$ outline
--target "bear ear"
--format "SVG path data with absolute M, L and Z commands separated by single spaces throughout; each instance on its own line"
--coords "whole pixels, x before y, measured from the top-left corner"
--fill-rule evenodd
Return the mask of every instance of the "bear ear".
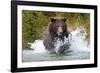
M 55 22 L 57 20 L 53 18 L 49 19 L 52 21 L 50 22 Z
M 66 22 L 66 18 L 63 18 L 62 21 Z

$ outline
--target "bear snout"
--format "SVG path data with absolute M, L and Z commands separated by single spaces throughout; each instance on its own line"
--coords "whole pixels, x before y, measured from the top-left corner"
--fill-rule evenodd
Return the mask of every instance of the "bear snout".
M 63 34 L 63 30 L 62 27 L 58 27 L 57 35 L 58 33 L 58 35 L 62 35 Z

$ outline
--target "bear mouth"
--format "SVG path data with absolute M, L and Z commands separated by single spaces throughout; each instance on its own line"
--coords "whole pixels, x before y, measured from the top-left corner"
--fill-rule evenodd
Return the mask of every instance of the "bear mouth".
M 57 32 L 58 37 L 59 36 L 62 36 L 63 34 L 63 32 Z
M 64 41 L 64 35 L 58 35 L 57 38 L 58 39 L 61 41 Z

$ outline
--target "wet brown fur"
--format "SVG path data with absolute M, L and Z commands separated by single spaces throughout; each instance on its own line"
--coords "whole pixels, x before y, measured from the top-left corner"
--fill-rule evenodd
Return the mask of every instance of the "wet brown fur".
M 53 51 L 55 47 L 54 44 L 56 40 L 55 38 L 62 38 L 60 39 L 64 41 L 64 37 L 65 35 L 68 39 L 69 32 L 68 34 L 67 25 L 65 23 L 66 19 L 65 18 L 63 19 L 51 19 L 51 21 L 48 27 L 48 32 L 46 36 L 44 38 L 43 43 L 45 47 L 45 49 L 49 51 L 52 50 Z M 60 36 L 58 36 L 57 31 L 57 27 L 58 27 L 61 26 L 63 31 L 63 34 Z

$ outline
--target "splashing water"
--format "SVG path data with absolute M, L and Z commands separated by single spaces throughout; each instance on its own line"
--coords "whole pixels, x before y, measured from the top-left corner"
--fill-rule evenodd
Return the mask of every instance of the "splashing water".
M 89 49 L 87 41 L 85 39 L 86 33 L 84 28 L 79 29 L 81 28 L 77 28 L 75 31 L 71 32 L 71 33 L 68 38 L 63 38 L 66 40 L 63 42 L 58 39 L 56 43 L 55 44 L 56 49 L 63 45 L 64 44 L 68 43 L 69 40 L 71 45 L 70 48 L 70 50 L 77 51 L 89 51 Z M 34 52 L 46 52 L 45 48 L 43 44 L 43 40 L 35 40 L 35 42 L 33 43 L 29 43 L 27 44 L 31 44 L 30 48 L 34 49 Z
M 37 53 L 46 52 L 45 48 L 43 44 L 43 40 L 35 40 L 35 42 L 33 43 L 29 43 L 27 44 L 31 44 L 30 48 L 34 49 L 34 53 Z
M 88 42 L 85 40 L 86 33 L 84 28 L 77 28 L 75 31 L 71 32 L 72 36 L 71 45 L 70 49 L 72 49 L 74 51 L 85 51 L 89 52 L 90 50 Z
M 85 39 L 86 33 L 84 28 L 77 28 L 76 30 L 71 32 L 70 36 L 67 38 L 65 38 L 65 42 L 62 43 L 62 42 L 58 40 L 56 44 L 55 43 L 56 51 L 59 50 L 57 48 L 62 45 L 66 43 L 68 43 L 68 40 L 70 42 L 70 46 L 68 50 L 66 51 L 70 51 L 68 54 L 68 52 L 64 55 L 62 56 L 64 57 L 58 57 L 60 56 L 48 54 L 46 50 L 45 49 L 44 45 L 43 44 L 43 40 L 35 40 L 35 42 L 33 43 L 27 43 L 32 45 L 29 47 L 35 50 L 30 53 L 27 52 L 29 51 L 24 50 L 23 53 L 23 60 L 24 62 L 35 61 L 45 61 L 60 60 L 67 60 L 82 59 L 89 59 L 90 57 L 90 48 L 88 43 Z M 37 58 L 38 57 L 40 58 Z

